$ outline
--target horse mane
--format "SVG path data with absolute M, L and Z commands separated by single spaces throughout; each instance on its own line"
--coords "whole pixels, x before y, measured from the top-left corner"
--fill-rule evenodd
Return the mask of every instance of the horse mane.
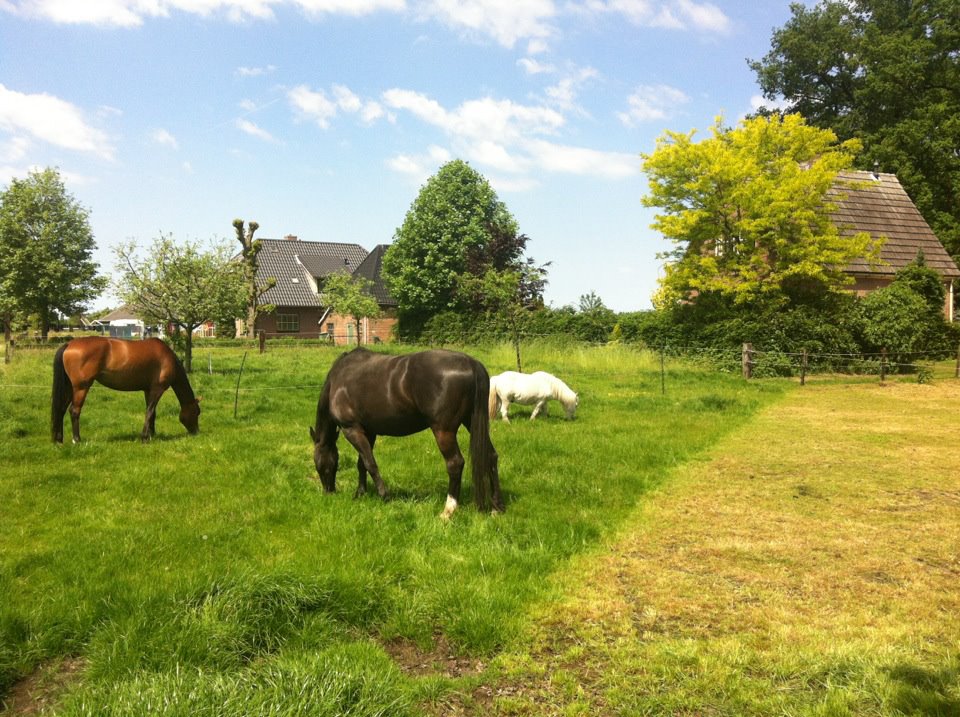
M 572 401 L 576 397 L 576 393 L 563 381 L 557 377 L 545 371 L 536 372 L 547 380 L 551 387 L 554 399 L 566 402 Z
M 174 380 L 171 385 L 181 405 L 184 406 L 196 400 L 187 372 L 184 365 L 176 352 L 170 349 L 174 362 L 176 375 Z

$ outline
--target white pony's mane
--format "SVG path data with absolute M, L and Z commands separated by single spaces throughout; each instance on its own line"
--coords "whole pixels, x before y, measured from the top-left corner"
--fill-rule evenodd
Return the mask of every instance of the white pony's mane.
M 549 373 L 542 371 L 537 371 L 531 375 L 544 379 L 551 387 L 553 398 L 562 402 L 565 406 L 576 401 L 577 395 L 565 382 Z

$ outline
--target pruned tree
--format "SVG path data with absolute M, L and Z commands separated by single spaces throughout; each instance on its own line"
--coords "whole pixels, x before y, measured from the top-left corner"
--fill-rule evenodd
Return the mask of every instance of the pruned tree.
M 334 312 L 343 316 L 352 316 L 355 323 L 358 346 L 361 340 L 361 324 L 363 319 L 379 317 L 381 313 L 379 305 L 370 292 L 373 283 L 364 277 L 352 276 L 344 271 L 337 271 L 325 277 L 319 292 L 320 301 Z
M 232 253 L 227 245 L 215 245 L 208 251 L 202 251 L 196 243 L 177 243 L 168 235 L 162 235 L 153 242 L 145 257 L 139 257 L 136 245 L 131 242 L 116 248 L 118 278 L 115 292 L 130 308 L 146 322 L 173 326 L 184 332 L 185 367 L 188 372 L 192 370 L 192 345 L 194 329 L 209 321 L 213 321 L 225 315 L 239 316 L 244 307 L 246 283 L 242 266 L 232 259 Z
M 13 179 L 8 187 L 0 196 L 0 314 L 8 336 L 10 322 L 15 314 L 32 314 L 38 317 L 43 338 L 47 338 L 51 324 L 57 312 L 68 315 L 81 311 L 85 304 L 97 297 L 107 285 L 107 279 L 98 275 L 98 264 L 92 259 L 96 244 L 89 223 L 89 213 L 66 189 L 57 169 L 47 168 L 29 173 L 26 179 Z
M 269 277 L 265 284 L 261 285 L 257 283 L 258 261 L 258 255 L 262 248 L 262 242 L 253 238 L 259 226 L 258 222 L 250 221 L 244 228 L 244 221 L 238 218 L 234 220 L 232 224 L 235 230 L 237 239 L 241 246 L 241 259 L 244 269 L 245 290 L 246 294 L 245 333 L 249 338 L 254 338 L 256 319 L 259 314 L 269 312 L 275 309 L 273 305 L 259 303 L 260 297 L 276 284 L 276 277 Z

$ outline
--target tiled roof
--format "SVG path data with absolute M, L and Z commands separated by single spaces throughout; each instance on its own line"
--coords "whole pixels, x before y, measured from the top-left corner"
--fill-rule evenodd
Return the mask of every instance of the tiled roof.
M 100 322 L 107 323 L 114 321 L 127 321 L 131 320 L 140 321 L 140 318 L 134 314 L 128 306 L 125 305 L 110 312 L 99 319 Z
M 388 306 L 393 307 L 397 306 L 397 302 L 390 294 L 386 287 L 381 274 L 382 259 L 389 245 L 380 244 L 376 246 L 367 256 L 355 270 L 353 274 L 361 276 L 373 282 L 371 293 L 381 307 Z
M 257 278 L 259 284 L 264 285 L 270 277 L 276 278 L 276 285 L 262 295 L 259 300 L 259 304 L 273 304 L 279 306 L 315 307 L 320 305 L 307 272 L 314 276 L 319 275 L 313 272 L 323 267 L 342 268 L 345 260 L 353 267 L 357 267 L 367 255 L 366 249 L 356 244 L 331 242 L 310 242 L 293 239 L 262 239 L 262 248 L 257 257 L 258 265 Z M 331 272 L 324 271 L 321 276 Z
M 838 174 L 839 183 L 827 194 L 837 207 L 833 214 L 833 219 L 843 235 L 849 236 L 861 231 L 869 232 L 874 238 L 887 237 L 881 249 L 881 265 L 872 267 L 866 260 L 857 260 L 848 265 L 846 271 L 853 274 L 877 274 L 890 276 L 916 259 L 918 251 L 922 249 L 927 266 L 936 270 L 946 279 L 960 278 L 960 270 L 919 212 L 894 175 L 885 173 L 874 174 L 868 171 L 848 171 Z M 842 186 L 848 182 L 855 182 L 854 186 Z

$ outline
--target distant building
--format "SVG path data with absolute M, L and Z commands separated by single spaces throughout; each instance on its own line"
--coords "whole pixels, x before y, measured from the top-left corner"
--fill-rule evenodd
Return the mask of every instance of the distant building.
M 376 343 L 389 341 L 397 321 L 396 314 L 397 304 L 386 289 L 381 276 L 381 262 L 387 246 L 379 245 L 369 254 L 362 246 L 351 243 L 301 241 L 295 236 L 288 236 L 283 239 L 261 239 L 262 248 L 258 255 L 257 282 L 264 286 L 271 277 L 276 284 L 260 297 L 259 303 L 275 305 L 275 311 L 258 315 L 255 330 L 270 336 L 328 337 L 339 345 Z M 383 312 L 380 319 L 362 319 L 358 337 L 356 323 L 352 316 L 341 316 L 322 304 L 318 295 L 324 280 L 330 274 L 342 271 L 372 281 L 371 293 Z
M 839 183 L 828 193 L 828 198 L 838 206 L 831 217 L 844 236 L 863 231 L 870 233 L 875 239 L 885 237 L 878 265 L 872 265 L 864 259 L 851 262 L 844 270 L 855 279 L 852 289 L 859 297 L 890 284 L 896 272 L 915 260 L 920 250 L 923 254 L 926 265 L 939 273 L 942 278 L 946 294 L 944 312 L 948 320 L 952 321 L 954 316 L 954 281 L 960 278 L 960 270 L 893 174 L 864 171 L 849 171 L 838 174 Z
M 111 337 L 120 338 L 143 338 L 145 333 L 145 325 L 143 321 L 132 313 L 128 306 L 124 306 L 112 311 L 99 319 L 95 320 L 92 324 L 101 326 Z

